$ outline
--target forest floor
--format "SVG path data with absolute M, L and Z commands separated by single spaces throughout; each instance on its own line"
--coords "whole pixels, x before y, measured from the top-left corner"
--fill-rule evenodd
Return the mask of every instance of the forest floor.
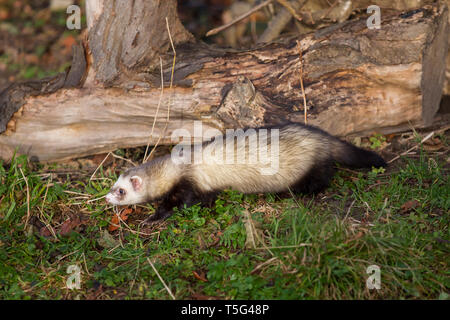
M 151 205 L 119 207 L 108 206 L 103 198 L 124 168 L 142 161 L 144 148 L 117 150 L 107 156 L 101 155 L 55 164 L 32 164 L 23 156 L 17 157 L 9 166 L 0 162 L 0 299 L 146 299 L 184 299 L 346 299 L 449 298 L 449 209 L 450 205 L 449 158 L 449 134 L 436 132 L 430 140 L 420 143 L 426 133 L 375 136 L 362 144 L 373 148 L 388 160 L 412 148 L 416 148 L 391 163 L 386 170 L 356 171 L 341 168 L 334 178 L 330 188 L 316 196 L 302 195 L 282 199 L 273 194 L 244 195 L 231 191 L 222 193 L 212 208 L 193 207 L 181 210 L 162 223 L 145 227 L 141 222 L 155 210 Z M 373 264 L 380 268 L 380 290 L 368 289 L 366 282 L 369 276 L 366 269 Z M 82 272 L 80 289 L 68 289 L 73 269 L 75 265 Z M 168 152 L 162 146 L 157 153 Z
M 297 299 L 449 299 L 450 289 L 449 271 L 450 231 L 449 128 L 434 128 L 434 136 L 420 143 L 432 131 L 409 132 L 387 136 L 375 135 L 362 141 L 361 145 L 381 153 L 386 160 L 396 159 L 384 170 L 359 171 L 339 169 L 329 189 L 315 196 L 304 195 L 282 198 L 272 194 L 244 195 L 231 191 L 223 192 L 212 208 L 193 207 L 179 211 L 164 222 L 149 227 L 140 223 L 155 211 L 151 204 L 141 206 L 115 207 L 106 204 L 103 198 L 122 170 L 142 161 L 145 148 L 127 149 L 60 163 L 39 164 L 30 162 L 23 156 L 16 157 L 10 164 L 0 162 L 0 299 L 172 299 Z M 80 32 L 65 30 L 65 12 L 49 12 L 45 1 L 17 1 L 0 0 L 0 90 L 15 81 L 52 75 L 70 66 L 72 44 L 81 39 Z M 367 268 L 374 265 L 380 269 L 380 289 L 369 289 L 366 282 L 371 275 Z M 80 289 L 68 289 L 77 270 L 81 271 Z M 157 155 L 168 152 L 168 147 L 158 147 Z

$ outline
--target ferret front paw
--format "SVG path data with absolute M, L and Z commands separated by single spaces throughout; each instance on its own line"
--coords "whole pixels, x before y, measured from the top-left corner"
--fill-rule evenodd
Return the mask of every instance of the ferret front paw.
M 148 225 L 163 221 L 164 220 L 171 216 L 173 213 L 173 211 L 157 210 L 154 214 L 147 218 L 143 223 Z

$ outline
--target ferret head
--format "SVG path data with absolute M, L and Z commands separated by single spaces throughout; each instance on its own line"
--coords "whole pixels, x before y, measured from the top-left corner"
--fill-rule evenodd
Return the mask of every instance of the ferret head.
M 182 172 L 182 167 L 174 164 L 171 160 L 170 156 L 157 158 L 142 165 L 129 169 L 122 174 L 113 186 L 110 191 L 106 196 L 106 201 L 111 204 L 118 205 L 125 205 L 136 204 L 159 199 L 168 193 L 176 183 L 180 180 Z
M 110 191 L 106 196 L 106 202 L 115 205 L 127 205 L 141 203 L 146 201 L 146 196 L 143 184 L 145 184 L 141 176 L 135 175 L 133 176 L 125 174 L 122 174 L 113 186 Z

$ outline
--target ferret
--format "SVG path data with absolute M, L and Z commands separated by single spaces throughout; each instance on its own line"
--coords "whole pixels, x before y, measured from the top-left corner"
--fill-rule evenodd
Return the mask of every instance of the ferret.
M 386 167 L 386 162 L 376 153 L 362 149 L 339 139 L 314 126 L 295 123 L 288 123 L 277 126 L 242 130 L 216 137 L 210 141 L 195 145 L 190 149 L 182 148 L 181 152 L 157 158 L 139 166 L 129 169 L 121 174 L 105 198 L 108 203 L 116 205 L 127 205 L 157 201 L 161 201 L 155 212 L 145 222 L 150 223 L 167 218 L 173 214 L 175 208 L 189 207 L 196 204 L 211 205 L 218 193 L 226 189 L 232 189 L 245 194 L 260 193 L 283 193 L 287 191 L 297 193 L 318 193 L 327 187 L 336 170 L 335 163 L 352 168 Z

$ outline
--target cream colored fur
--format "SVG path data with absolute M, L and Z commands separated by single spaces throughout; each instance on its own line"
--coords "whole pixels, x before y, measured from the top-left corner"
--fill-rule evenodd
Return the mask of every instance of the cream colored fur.
M 278 144 L 271 137 L 274 129 L 267 130 L 268 141 L 267 152 L 271 160 L 268 164 L 260 155 L 261 147 L 257 144 L 250 145 L 250 141 L 257 142 L 263 133 L 263 129 L 257 129 L 245 131 L 237 131 L 234 137 L 225 135 L 225 141 L 218 138 L 209 143 L 204 143 L 201 155 L 193 153 L 191 159 L 202 159 L 201 163 L 183 164 L 175 164 L 169 156 L 158 158 L 138 167 L 132 168 L 120 176 L 113 189 L 121 187 L 127 190 L 127 196 L 121 201 L 115 201 L 111 195 L 107 196 L 118 204 L 128 204 L 154 200 L 167 194 L 176 183 L 185 178 L 193 182 L 202 192 L 217 191 L 229 188 L 245 193 L 279 192 L 296 183 L 316 165 L 327 159 L 332 159 L 331 152 L 339 152 L 343 147 L 340 141 L 319 131 L 293 124 L 280 127 Z M 142 191 L 138 192 L 134 191 L 129 180 L 134 175 L 142 176 L 143 184 Z M 230 154 L 226 152 L 228 146 L 230 151 L 234 151 L 231 163 L 225 161 Z M 240 139 L 246 138 L 246 143 L 240 144 L 235 140 L 235 136 Z M 239 163 L 238 158 L 243 159 L 245 163 Z
M 214 140 L 203 149 L 203 163 L 190 165 L 188 171 L 189 176 L 202 191 L 222 190 L 227 187 L 244 193 L 275 192 L 286 190 L 286 187 L 293 184 L 306 174 L 318 158 L 327 154 L 323 144 L 321 136 L 298 126 L 286 126 L 279 130 L 279 151 L 272 160 L 278 162 L 273 173 L 269 175 L 271 162 L 268 164 L 260 161 L 259 152 L 261 148 L 249 148 L 249 143 L 239 144 L 234 140 L 235 152 L 235 159 L 240 155 L 245 155 L 245 159 L 249 160 L 252 156 L 259 160 L 254 163 L 245 162 L 240 164 L 236 161 L 230 164 L 225 163 L 219 164 L 214 163 L 214 157 L 210 157 L 211 149 L 221 150 L 222 144 Z M 257 137 L 262 131 L 257 129 L 250 134 L 247 134 L 247 140 Z M 227 136 L 226 145 L 233 145 L 234 137 Z M 272 144 L 268 144 L 267 151 L 270 157 Z M 235 135 L 241 138 L 245 135 L 241 132 Z M 267 134 L 270 143 L 270 129 Z

